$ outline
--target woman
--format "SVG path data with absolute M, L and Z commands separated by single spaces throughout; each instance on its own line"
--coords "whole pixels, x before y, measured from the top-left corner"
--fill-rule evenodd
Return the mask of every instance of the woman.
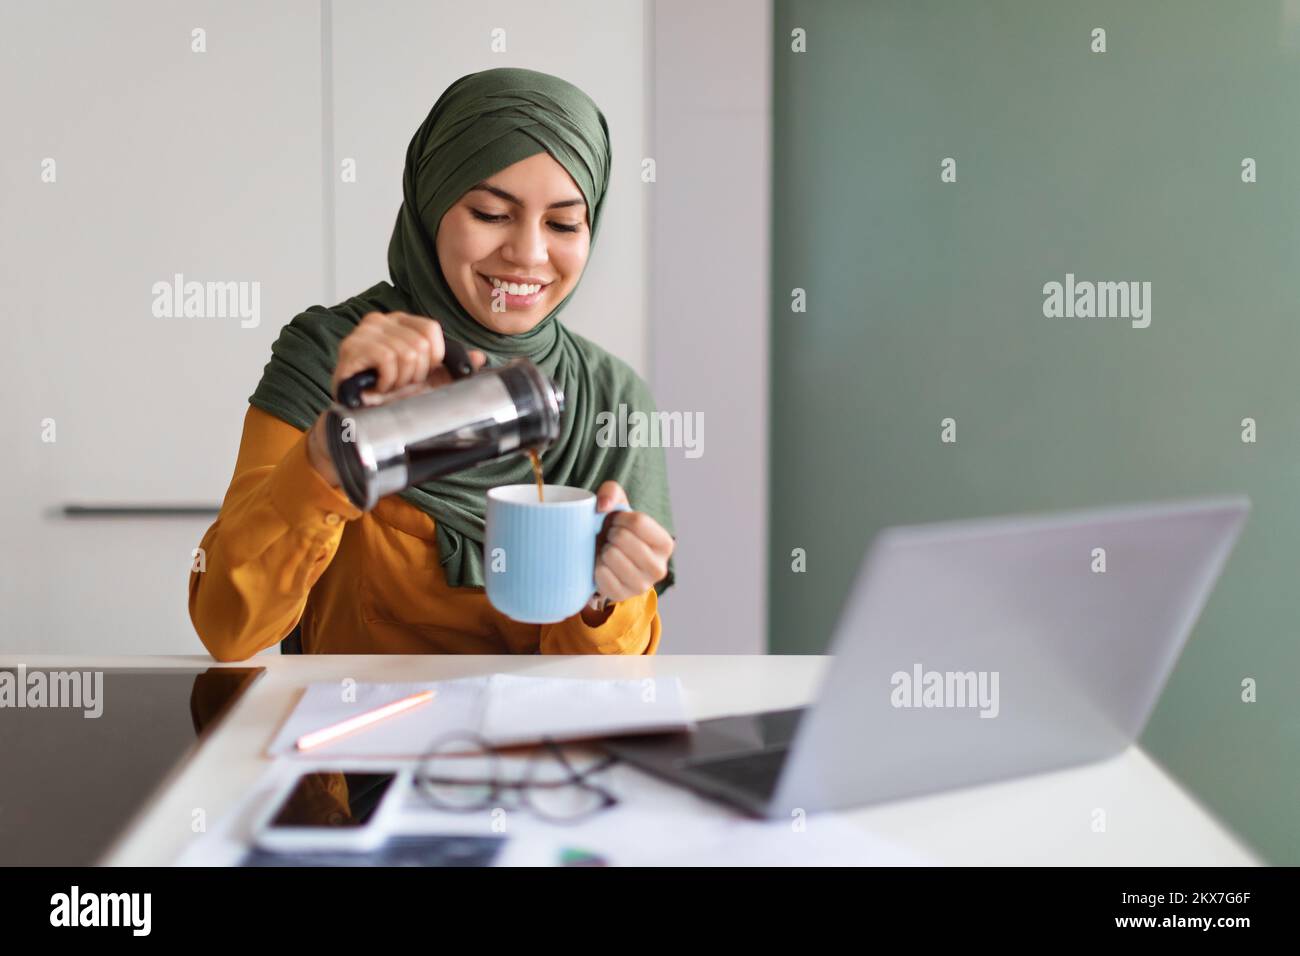
M 648 387 L 627 365 L 561 325 L 557 316 L 575 291 L 594 241 L 612 161 L 605 116 L 583 92 L 556 77 L 523 69 L 494 69 L 461 77 L 443 93 L 407 148 L 401 205 L 388 251 L 390 279 L 332 308 L 312 307 L 282 329 L 246 414 L 236 467 L 218 517 L 204 537 L 189 584 L 190 615 L 205 646 L 218 661 L 243 660 L 280 641 L 299 623 L 305 653 L 655 653 L 660 639 L 657 596 L 673 582 L 671 519 L 663 449 L 603 447 L 596 439 L 598 413 L 620 407 L 653 413 Z M 525 355 L 558 383 L 567 398 L 559 440 L 541 456 L 546 481 L 595 490 L 600 513 L 624 502 L 637 510 L 607 517 L 598 552 L 593 602 L 569 619 L 541 627 L 511 621 L 489 605 L 483 589 L 484 493 L 492 486 L 531 481 L 529 461 L 519 454 L 384 497 L 368 514 L 354 507 L 340 489 L 322 440 L 323 413 L 340 381 L 365 368 L 378 369 L 379 383 L 363 397 L 372 405 L 445 384 L 443 333 L 468 345 L 475 369 Z

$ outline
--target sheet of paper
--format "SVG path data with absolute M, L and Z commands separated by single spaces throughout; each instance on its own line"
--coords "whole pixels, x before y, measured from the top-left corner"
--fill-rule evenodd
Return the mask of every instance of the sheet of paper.
M 533 678 L 497 673 L 491 677 L 482 726 L 483 737 L 497 746 L 534 742 L 545 736 L 558 740 L 574 740 L 589 737 L 688 730 L 693 726 L 686 709 L 683 689 L 678 678 L 652 678 L 624 680 Z
M 688 790 L 621 763 L 594 779 L 619 797 L 618 805 L 577 824 L 552 824 L 521 810 L 457 814 L 432 810 L 415 797 L 406 806 L 401 825 L 406 832 L 483 833 L 497 828 L 511 836 L 495 866 L 556 866 L 572 854 L 598 859 L 608 866 L 871 866 L 926 865 L 928 861 L 891 840 L 866 831 L 843 814 L 814 814 L 797 821 L 758 821 Z M 575 766 L 583 766 L 594 757 L 574 755 Z
M 466 749 L 446 742 L 469 731 L 498 746 L 535 743 L 546 737 L 567 740 L 645 732 L 687 730 L 694 727 L 686 710 L 685 695 L 678 678 L 603 680 L 541 678 L 496 674 L 488 676 L 424 683 L 317 683 L 310 685 L 268 747 L 269 756 L 298 755 L 294 743 L 300 737 L 426 689 L 435 689 L 433 701 L 308 752 L 313 757 L 412 757 L 438 750 Z
M 720 829 L 714 839 L 703 840 L 686 850 L 666 854 L 652 853 L 630 857 L 624 862 L 655 866 L 910 866 L 925 865 L 925 861 L 912 852 L 871 834 L 840 817 L 828 813 L 808 816 L 797 829 L 792 822 L 741 820 Z
M 610 866 L 927 865 L 931 862 L 888 839 L 864 830 L 844 814 L 809 815 L 799 829 L 787 821 L 762 822 L 749 819 L 720 804 L 622 764 L 596 778 L 619 796 L 619 805 L 578 824 L 548 824 L 525 811 L 457 813 L 434 810 L 411 788 L 393 832 L 407 834 L 506 835 L 507 841 L 494 866 L 555 866 L 573 852 L 597 857 Z M 301 760 L 278 760 L 271 764 L 258 784 L 208 832 L 196 837 L 175 863 L 183 866 L 232 866 L 243 860 L 253 838 L 251 827 L 279 786 L 304 769 Z M 498 768 L 507 777 L 519 776 L 527 758 L 506 757 Z M 597 756 L 589 747 L 566 748 L 576 766 L 585 766 Z

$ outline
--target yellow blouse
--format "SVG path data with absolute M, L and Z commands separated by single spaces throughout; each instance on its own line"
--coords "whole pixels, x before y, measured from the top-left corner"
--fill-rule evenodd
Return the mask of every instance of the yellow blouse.
M 307 456 L 305 432 L 251 405 L 246 414 L 235 471 L 216 519 L 202 539 L 189 579 L 189 613 L 203 645 L 219 661 L 242 661 L 279 642 L 300 622 L 304 653 L 651 654 L 657 651 L 661 630 L 654 587 L 634 599 L 618 602 L 600 626 L 589 626 L 579 615 L 545 626 L 515 622 L 493 608 L 482 588 L 450 588 L 438 560 L 434 518 L 394 494 L 383 499 L 369 512 L 362 512 L 313 468 Z

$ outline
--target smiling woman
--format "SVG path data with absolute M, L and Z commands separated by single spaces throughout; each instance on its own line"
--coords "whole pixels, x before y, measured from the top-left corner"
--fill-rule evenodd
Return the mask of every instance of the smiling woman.
M 624 362 L 560 324 L 558 315 L 576 291 L 595 240 L 613 159 L 605 117 L 585 93 L 557 77 L 522 69 L 494 69 L 460 78 L 444 92 L 410 142 L 403 175 L 403 201 L 387 252 L 391 280 L 332 307 L 313 306 L 283 327 L 249 405 L 235 471 L 217 519 L 202 540 L 189 584 L 191 618 L 204 644 L 219 660 L 241 660 L 273 645 L 300 624 L 302 649 L 310 653 L 655 653 L 660 640 L 658 596 L 674 582 L 674 543 L 663 449 L 596 440 L 601 414 L 624 408 L 650 416 L 655 410 L 647 385 Z M 541 456 L 547 482 L 595 491 L 600 512 L 631 506 L 607 518 L 596 564 L 597 595 L 583 611 L 552 625 L 511 621 L 491 606 L 484 591 L 483 548 L 487 489 L 531 480 L 530 462 L 519 454 L 411 487 L 364 513 L 349 502 L 322 451 L 324 413 L 339 382 L 359 370 L 376 368 L 379 382 L 364 398 L 375 402 L 446 384 L 443 333 L 469 347 L 473 364 L 525 356 L 554 382 L 566 397 L 559 438 Z
M 444 216 L 437 231 L 436 252 L 445 278 L 460 301 L 481 325 L 506 336 L 528 332 L 548 314 L 550 303 L 563 301 L 576 285 L 586 263 L 591 242 L 585 202 L 568 171 L 544 151 L 514 164 L 488 180 L 474 184 Z

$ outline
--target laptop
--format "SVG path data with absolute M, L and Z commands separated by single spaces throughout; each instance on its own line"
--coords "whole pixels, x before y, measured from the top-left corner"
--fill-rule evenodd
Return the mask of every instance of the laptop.
M 1251 503 L 1244 497 L 1224 497 L 1039 515 L 992 518 L 885 529 L 872 541 L 839 617 L 816 701 L 806 707 L 700 721 L 693 732 L 609 739 L 602 745 L 612 756 L 758 817 L 790 819 L 791 814 L 847 808 L 1090 763 L 1123 751 L 1139 737 L 1244 524 Z

